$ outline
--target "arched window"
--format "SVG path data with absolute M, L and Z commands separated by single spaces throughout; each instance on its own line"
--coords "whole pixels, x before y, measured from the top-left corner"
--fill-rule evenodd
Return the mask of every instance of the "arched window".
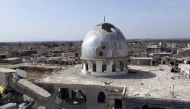
M 58 92 L 58 97 L 59 95 L 60 99 L 64 100 L 68 103 L 74 105 L 79 105 L 86 102 L 87 100 L 85 93 L 84 93 L 80 90 L 70 90 L 67 88 L 61 88 L 59 94 Z M 70 95 L 71 93 L 71 97 Z
M 120 70 L 123 71 L 124 66 L 122 61 L 121 63 L 120 61 Z
M 123 99 L 115 99 L 115 108 L 113 109 L 122 109 L 122 103 L 123 105 L 122 100 Z
M 117 64 L 113 63 L 112 68 L 112 72 L 116 72 L 116 65 Z
M 147 105 L 142 105 L 144 106 L 140 109 L 164 109 L 166 108 L 158 107 L 150 107 Z
M 144 109 L 149 109 L 149 106 L 147 105 L 145 105 L 141 108 Z
M 97 64 L 93 63 L 93 72 L 96 72 L 96 65 Z
M 103 64 L 102 67 L 102 72 L 105 72 L 107 68 L 106 69 L 106 64 Z
M 97 101 L 99 102 L 97 103 L 106 103 L 106 98 L 104 92 L 100 92 L 98 95 Z
M 69 98 L 69 89 L 67 88 L 60 88 L 59 92 L 60 90 L 59 96 L 61 99 L 65 99 Z
M 88 64 L 86 62 L 85 65 L 86 70 L 88 70 Z

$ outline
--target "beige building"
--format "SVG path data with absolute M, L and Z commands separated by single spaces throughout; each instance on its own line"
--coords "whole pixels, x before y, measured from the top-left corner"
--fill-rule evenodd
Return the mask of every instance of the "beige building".
M 190 48 L 184 48 L 182 49 L 177 51 L 177 55 L 180 57 L 190 57 Z

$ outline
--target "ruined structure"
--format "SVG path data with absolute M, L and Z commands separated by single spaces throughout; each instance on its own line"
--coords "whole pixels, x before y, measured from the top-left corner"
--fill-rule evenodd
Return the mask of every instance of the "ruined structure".
M 89 31 L 84 40 L 81 49 L 81 54 L 80 51 L 80 42 L 74 43 L 67 42 L 60 46 L 62 44 L 56 42 L 42 43 L 42 45 L 35 48 L 33 44 L 29 49 L 35 49 L 37 53 L 30 52 L 22 53 L 22 59 L 26 59 L 25 62 L 30 62 L 28 58 L 32 57 L 33 65 L 24 63 L 22 66 L 13 68 L 19 68 L 31 72 L 40 71 L 41 68 L 50 69 L 56 69 L 48 75 L 34 82 L 28 81 L 31 78 L 26 78 L 17 74 L 15 70 L 5 69 L 0 68 L 0 78 L 4 78 L 0 82 L 3 87 L 7 87 L 11 90 L 16 90 L 20 95 L 24 94 L 29 96 L 35 101 L 36 105 L 39 109 L 190 109 L 190 84 L 189 80 L 181 78 L 182 77 L 178 72 L 171 73 L 172 65 L 178 70 L 176 66 L 184 61 L 182 59 L 176 58 L 173 51 L 177 51 L 179 44 L 171 44 L 173 49 L 163 48 L 168 44 L 161 44 L 160 41 L 139 43 L 139 44 L 132 42 L 130 50 L 128 48 L 129 41 L 128 43 L 119 29 L 109 23 L 104 22 L 95 26 L 92 30 Z M 180 72 L 189 77 L 189 65 L 184 65 L 179 65 Z M 78 61 L 81 55 L 82 64 L 72 65 L 73 62 Z M 3 53 L 0 57 L 3 61 L 6 58 L 12 58 Z M 19 48 L 25 49 L 29 47 L 19 43 Z M 185 63 L 190 64 L 190 59 L 186 58 Z M 0 47 L 3 50 L 7 50 L 7 47 Z M 186 46 L 181 41 L 182 47 Z M 13 50 L 14 47 L 10 47 L 9 50 Z M 55 68 L 48 65 L 56 65 Z M 72 64 L 66 67 L 63 66 L 68 64 Z M 128 58 L 129 55 L 134 57 Z M 14 66 L 9 62 L 11 67 Z M 28 77 L 32 75 L 28 73 Z M 34 75 L 38 77 L 40 75 Z M 15 108 L 18 105 L 14 105 Z
M 92 30 L 86 36 L 82 45 L 82 51 L 81 58 L 83 62 L 82 65 L 75 65 L 57 72 L 53 74 L 48 77 L 36 81 L 36 84 L 51 93 L 52 95 L 48 100 L 38 101 L 38 106 L 48 109 L 58 109 L 62 108 L 67 109 L 190 109 L 190 100 L 189 87 L 187 87 L 190 83 L 185 80 L 177 79 L 172 79 L 178 75 L 170 72 L 171 66 L 128 66 L 127 45 L 126 41 L 123 35 L 116 27 L 111 24 L 107 23 L 103 23 L 98 25 Z M 133 70 L 132 72 L 128 70 Z
M 184 48 L 177 51 L 178 56 L 181 57 L 190 57 L 190 47 L 186 48 Z

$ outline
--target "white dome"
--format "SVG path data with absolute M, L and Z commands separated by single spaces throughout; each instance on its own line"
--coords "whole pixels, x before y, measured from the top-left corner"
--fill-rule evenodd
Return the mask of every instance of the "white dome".
M 126 58 L 128 55 L 128 49 L 127 42 L 124 36 L 120 30 L 111 24 L 109 23 L 104 23 L 96 25 L 93 29 L 88 32 L 83 41 L 82 48 L 81 47 L 82 54 L 81 59 L 86 60 L 103 59 L 115 59 Z

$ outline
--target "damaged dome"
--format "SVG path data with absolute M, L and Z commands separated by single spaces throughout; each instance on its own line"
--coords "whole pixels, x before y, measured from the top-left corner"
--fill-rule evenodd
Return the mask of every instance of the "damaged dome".
M 128 55 L 128 51 L 127 42 L 124 36 L 120 30 L 113 25 L 109 23 L 102 23 L 95 26 L 95 27 L 88 32 L 83 41 L 83 42 L 81 50 L 82 54 L 81 59 L 101 59 L 118 58 L 126 58 Z

